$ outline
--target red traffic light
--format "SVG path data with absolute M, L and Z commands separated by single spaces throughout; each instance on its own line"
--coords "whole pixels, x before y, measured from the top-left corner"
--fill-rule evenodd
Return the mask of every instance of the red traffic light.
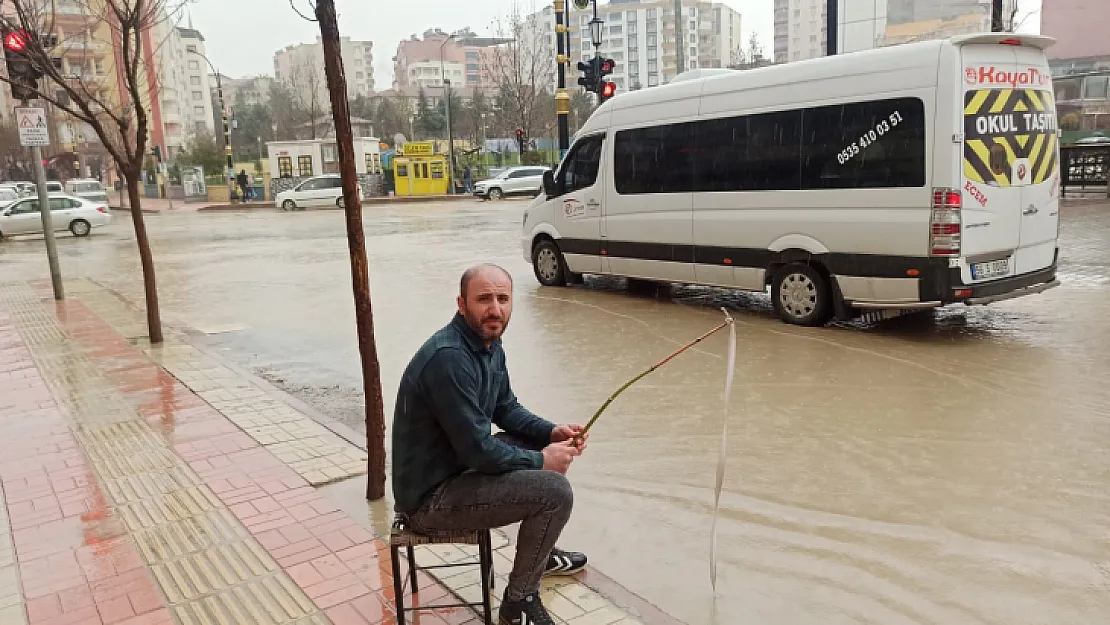
M 13 31 L 6 33 L 4 39 L 4 45 L 6 49 L 16 52 L 20 52 L 25 49 L 27 41 L 25 33 L 21 31 Z
M 519 138 L 522 136 L 523 132 L 521 129 L 517 129 L 516 131 L 516 135 L 518 139 Z
M 605 59 L 601 65 L 601 70 L 606 73 L 614 71 L 615 62 L 611 59 Z
M 603 87 L 601 94 L 602 98 L 611 98 L 615 93 L 616 89 L 616 85 L 611 82 L 606 82 Z

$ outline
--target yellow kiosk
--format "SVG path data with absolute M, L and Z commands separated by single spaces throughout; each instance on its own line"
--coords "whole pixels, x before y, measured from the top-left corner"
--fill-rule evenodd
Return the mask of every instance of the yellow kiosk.
M 435 154 L 433 142 L 422 142 L 418 143 L 405 143 L 393 161 L 395 192 L 397 196 L 431 195 L 442 195 L 448 192 L 447 157 L 441 154 Z

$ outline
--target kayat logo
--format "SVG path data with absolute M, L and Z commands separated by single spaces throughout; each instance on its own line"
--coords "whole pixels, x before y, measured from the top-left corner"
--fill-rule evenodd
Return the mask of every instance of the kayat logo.
M 974 85 L 978 84 L 978 71 L 972 68 L 966 68 L 965 73 L 965 78 L 966 82 L 970 85 Z
M 1022 164 L 1018 166 L 1017 174 L 1018 172 L 1018 178 L 1024 180 L 1027 173 L 1027 169 L 1026 165 Z

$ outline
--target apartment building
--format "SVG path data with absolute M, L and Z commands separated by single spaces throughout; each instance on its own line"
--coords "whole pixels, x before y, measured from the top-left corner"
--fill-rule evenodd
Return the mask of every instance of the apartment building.
M 1110 21 L 1110 3 L 1105 0 L 1048 0 L 1043 3 L 1041 11 L 1041 33 L 1056 38 L 1058 42 L 1046 51 L 1055 75 L 1110 69 L 1110 39 L 1106 35 L 1106 26 Z
M 991 0 L 840 0 L 838 16 L 837 39 L 839 53 L 848 53 L 884 46 L 989 31 L 991 27 Z M 774 17 L 775 38 L 774 57 L 777 63 L 797 61 L 824 56 L 827 52 L 827 0 L 775 0 Z M 1004 0 L 1004 13 L 1010 15 L 1018 0 Z
M 393 59 L 394 65 L 393 89 L 400 91 L 423 88 L 429 89 L 442 87 L 446 78 L 454 88 L 484 89 L 491 86 L 487 69 L 495 60 L 494 46 L 504 43 L 504 39 L 493 37 L 481 37 L 466 28 L 456 32 L 452 35 L 439 28 L 427 29 L 420 38 L 413 34 L 409 39 L 400 41 Z
M 738 53 L 743 47 L 740 13 L 723 3 L 682 0 L 681 13 L 676 20 L 674 0 L 613 0 L 598 7 L 598 17 L 604 21 L 604 33 L 601 45 L 596 51 L 592 44 L 589 24 L 593 17 L 593 8 L 582 11 L 576 10 L 569 4 L 571 66 L 568 72 L 567 87 L 576 87 L 578 78 L 577 63 L 587 61 L 597 53 L 615 62 L 615 70 L 608 77 L 619 90 L 636 90 L 668 83 L 679 73 L 690 69 L 727 67 L 736 63 Z M 539 31 L 554 44 L 554 12 L 546 10 L 534 15 L 541 27 Z M 678 65 L 678 52 L 681 47 L 683 55 L 683 68 Z
M 327 88 L 322 40 L 318 35 L 316 43 L 290 45 L 274 54 L 275 79 L 290 88 L 304 107 L 314 99 L 322 110 L 330 110 L 330 98 Z M 370 96 L 374 91 L 373 42 L 352 40 L 348 37 L 341 37 L 341 54 L 347 81 L 347 98 L 352 99 L 359 95 Z
M 221 74 L 219 84 L 222 88 L 225 104 L 233 106 L 238 103 L 249 105 L 267 104 L 270 99 L 270 94 L 275 81 L 273 77 L 263 75 L 259 76 L 238 79 L 229 77 Z M 211 73 L 208 77 L 210 89 L 214 96 L 218 89 L 217 77 Z
M 199 133 L 215 133 L 213 117 L 211 93 L 207 78 L 208 68 L 203 34 L 192 28 L 175 27 L 168 21 L 156 28 L 155 37 L 157 53 L 157 96 L 160 107 L 157 121 L 161 124 L 163 156 L 168 160 L 172 160 L 185 149 L 192 137 Z

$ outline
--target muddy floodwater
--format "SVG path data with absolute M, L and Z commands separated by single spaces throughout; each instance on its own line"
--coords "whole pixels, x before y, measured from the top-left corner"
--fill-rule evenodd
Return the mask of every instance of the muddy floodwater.
M 584 422 L 621 383 L 722 320 L 722 305 L 737 319 L 737 370 L 730 409 L 727 463 L 718 521 L 717 598 L 709 584 L 709 532 L 723 416 L 726 333 L 720 332 L 623 393 L 595 426 L 588 452 L 574 463 L 575 513 L 559 545 L 586 551 L 597 569 L 689 625 L 709 623 L 714 604 L 719 624 L 802 625 L 1054 625 L 1110 624 L 1110 204 L 1070 204 L 1063 209 L 1061 287 L 1038 296 L 973 309 L 961 307 L 886 322 L 811 329 L 788 327 L 773 319 L 766 296 L 684 286 L 660 293 L 628 289 L 623 281 L 590 279 L 584 285 L 557 290 L 538 286 L 518 247 L 523 201 L 367 207 L 365 223 L 387 414 L 391 412 L 398 376 L 416 347 L 452 316 L 460 271 L 474 262 L 501 262 L 515 277 L 516 307 L 505 341 L 514 390 L 527 406 L 557 422 Z M 203 341 L 334 419 L 361 429 L 360 378 L 342 214 L 336 211 L 278 212 L 149 215 L 166 322 L 197 329 Z M 117 223 L 82 240 L 58 237 L 66 277 L 86 276 L 136 301 L 142 293 L 130 224 L 119 212 Z M 0 278 L 47 276 L 41 237 L 0 241 Z

